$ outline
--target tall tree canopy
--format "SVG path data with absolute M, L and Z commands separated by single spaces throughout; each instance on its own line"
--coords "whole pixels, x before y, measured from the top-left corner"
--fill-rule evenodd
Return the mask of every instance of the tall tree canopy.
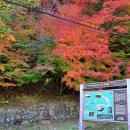
M 47 19 L 47 23 L 49 23 L 48 28 L 52 28 L 51 29 L 52 36 L 54 36 L 57 42 L 57 47 L 54 51 L 54 53 L 60 55 L 63 59 L 69 63 L 71 67 L 67 71 L 62 80 L 64 82 L 70 87 L 75 87 L 73 88 L 79 89 L 79 84 L 82 83 L 93 81 L 113 80 L 120 75 L 120 71 L 119 67 L 122 63 L 117 58 L 113 56 L 109 49 L 109 43 L 112 37 L 111 32 L 115 31 L 122 34 L 128 33 L 129 27 L 124 24 L 121 24 L 121 22 L 127 22 L 130 18 L 129 14 L 130 2 L 129 0 L 122 1 L 120 0 L 107 0 L 109 1 L 101 0 L 73 0 L 69 1 L 57 1 L 55 8 L 55 14 L 59 15 L 59 16 L 68 18 L 69 19 L 77 21 L 92 27 L 92 28 L 85 27 L 63 21 L 53 18 L 42 16 L 44 17 L 41 20 L 41 25 L 43 28 L 43 32 L 47 26 L 45 25 Z M 120 12 L 125 8 L 124 14 L 121 15 Z M 96 30 L 94 28 L 99 29 L 103 27 L 106 29 Z M 43 1 L 45 0 L 40 0 Z M 52 12 L 53 14 L 53 9 Z
M 7 4 L 2 6 L 1 14 L 1 22 L 0 26 L 2 31 L 1 32 L 0 63 L 0 76 L 1 80 L 0 84 L 4 86 L 5 82 L 10 83 L 9 86 L 17 83 L 21 84 L 33 82 L 34 83 L 44 78 L 44 82 L 53 81 L 60 87 L 68 86 L 70 88 L 79 89 L 79 84 L 88 82 L 97 81 L 112 80 L 124 77 L 130 75 L 129 58 L 129 48 L 130 16 L 130 0 L 42 0 L 38 1 L 34 0 L 28 1 L 19 0 L 18 2 L 25 4 L 39 10 L 59 16 L 59 17 L 68 19 L 76 22 L 70 22 L 53 17 L 43 14 L 39 14 L 14 5 Z M 122 67 L 123 64 L 127 68 Z M 0 2 L 4 4 L 2 0 Z M 75 23 L 81 23 L 81 25 Z M 10 80 L 14 82 L 10 82 Z

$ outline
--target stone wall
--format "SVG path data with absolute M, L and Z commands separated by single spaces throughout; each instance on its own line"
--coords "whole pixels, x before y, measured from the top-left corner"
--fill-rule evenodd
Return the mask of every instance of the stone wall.
M 0 108 L 0 125 L 16 125 L 25 124 L 31 122 L 33 122 L 41 120 L 56 120 L 63 119 L 74 118 L 79 116 L 79 102 L 73 101 L 72 102 L 48 103 L 40 103 L 27 107 L 14 107 Z

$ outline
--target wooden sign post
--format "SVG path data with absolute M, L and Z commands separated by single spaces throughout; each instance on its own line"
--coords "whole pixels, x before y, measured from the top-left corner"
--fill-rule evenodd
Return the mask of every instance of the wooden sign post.
M 115 122 L 119 122 L 128 123 L 128 130 L 130 130 L 130 79 L 126 79 L 128 80 L 120 80 L 105 82 L 101 82 L 85 84 L 80 85 L 80 119 L 79 130 L 84 130 L 84 122 L 85 120 L 100 121 Z M 99 90 L 99 88 L 102 88 L 106 90 Z M 126 86 L 128 87 L 124 88 L 122 87 Z
M 130 130 L 130 79 L 127 79 L 127 101 L 128 113 L 128 130 Z

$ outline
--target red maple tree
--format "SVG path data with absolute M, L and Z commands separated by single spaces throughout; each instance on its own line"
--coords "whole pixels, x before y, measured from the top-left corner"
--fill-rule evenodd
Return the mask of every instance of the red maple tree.
M 57 47 L 54 51 L 54 54 L 58 55 L 71 65 L 70 67 L 62 79 L 62 82 L 65 82 L 68 87 L 72 88 L 79 89 L 79 84 L 93 81 L 113 80 L 114 77 L 119 76 L 120 72 L 119 65 L 120 67 L 120 62 L 117 62 L 115 58 L 111 54 L 109 47 L 109 43 L 110 37 L 109 33 L 114 30 L 121 33 L 127 33 L 127 27 L 123 25 L 115 26 L 113 30 L 108 29 L 104 31 L 101 27 L 108 22 L 118 22 L 130 20 L 130 16 L 126 15 L 120 16 L 116 15 L 116 12 L 130 6 L 130 0 L 110 0 L 106 1 L 96 0 L 71 0 L 69 1 L 60 1 L 56 6 L 57 11 L 57 15 L 85 24 L 86 27 L 65 21 L 54 18 L 50 18 L 46 19 L 44 18 L 48 16 L 44 16 L 41 20 L 41 26 L 44 32 L 47 28 L 50 35 L 54 36 L 57 42 Z M 90 4 L 93 7 L 97 6 L 97 9 L 89 7 Z M 87 26 L 91 26 L 91 28 L 87 27 Z M 96 28 L 100 30 L 96 30 Z M 48 28 L 47 27 L 48 24 Z

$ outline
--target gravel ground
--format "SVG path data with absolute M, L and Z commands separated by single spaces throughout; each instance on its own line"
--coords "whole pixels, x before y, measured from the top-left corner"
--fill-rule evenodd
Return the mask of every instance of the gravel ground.
M 79 126 L 79 124 L 78 119 L 68 119 L 66 120 L 46 120 L 33 123 L 29 123 L 25 122 L 24 125 L 15 126 L 5 127 L 4 128 L 0 127 L 0 130 L 78 130 Z M 127 130 L 127 124 L 119 123 L 115 123 L 99 122 L 93 122 L 87 121 L 86 123 L 85 121 L 85 126 L 89 126 L 90 127 L 85 130 Z

